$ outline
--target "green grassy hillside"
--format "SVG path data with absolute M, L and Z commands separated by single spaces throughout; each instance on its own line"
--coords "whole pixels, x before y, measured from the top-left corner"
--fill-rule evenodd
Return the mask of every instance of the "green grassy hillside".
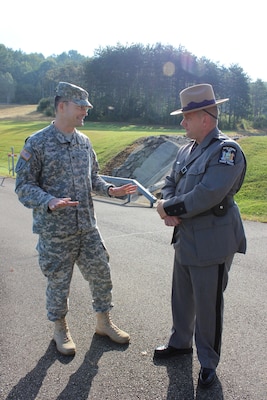
M 239 139 L 239 142 L 243 149 L 246 155 L 248 164 L 246 177 L 242 188 L 235 198 L 238 203 L 243 217 L 245 219 L 263 222 L 267 222 L 267 136 L 246 136 Z M 164 128 L 142 127 L 133 125 L 99 124 L 89 122 L 81 130 L 90 137 L 94 148 L 97 154 L 101 169 L 117 154 L 140 137 L 146 137 L 152 135 L 160 135 L 164 134 L 171 135 L 183 135 L 183 131 Z M 22 148 L 25 140 L 30 134 L 41 129 L 49 123 L 45 121 L 40 122 L 32 121 L 12 121 L 0 120 L 0 176 L 12 176 L 8 169 L 8 158 L 11 162 L 11 157 L 7 158 L 12 146 L 17 157 Z M 235 135 L 235 132 L 226 133 L 230 135 Z

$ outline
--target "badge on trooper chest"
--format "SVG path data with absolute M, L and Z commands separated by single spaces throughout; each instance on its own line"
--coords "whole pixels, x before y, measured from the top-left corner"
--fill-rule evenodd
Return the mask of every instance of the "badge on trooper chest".
M 234 165 L 235 163 L 236 149 L 233 147 L 228 146 L 224 146 L 222 149 L 219 161 L 221 163 L 230 165 Z

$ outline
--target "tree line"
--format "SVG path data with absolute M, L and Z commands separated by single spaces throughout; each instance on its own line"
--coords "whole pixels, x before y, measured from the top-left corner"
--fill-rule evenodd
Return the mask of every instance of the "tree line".
M 239 127 L 246 129 L 245 125 L 249 124 L 255 128 L 267 128 L 267 84 L 259 79 L 253 83 L 239 65 L 234 64 L 227 68 L 210 61 L 204 57 L 199 59 L 181 46 L 177 49 L 170 45 L 166 46 L 159 43 L 152 46 L 145 46 L 141 44 L 135 44 L 128 46 L 117 45 L 97 49 L 93 57 L 84 57 L 74 50 L 58 55 L 52 55 L 46 58 L 41 54 L 34 53 L 26 54 L 21 51 L 14 51 L 0 44 L 0 103 L 11 104 L 39 104 L 39 109 L 52 116 L 53 111 L 53 100 L 55 87 L 59 81 L 68 81 L 83 87 L 89 91 L 89 97 L 94 107 L 90 112 L 90 120 L 104 122 L 118 122 L 142 124 L 172 125 L 177 123 L 177 117 L 171 117 L 169 113 L 180 106 L 179 92 L 187 86 L 200 83 L 212 83 L 217 98 L 229 98 L 230 100 L 221 107 L 221 121 L 220 125 L 222 129 L 235 129 Z

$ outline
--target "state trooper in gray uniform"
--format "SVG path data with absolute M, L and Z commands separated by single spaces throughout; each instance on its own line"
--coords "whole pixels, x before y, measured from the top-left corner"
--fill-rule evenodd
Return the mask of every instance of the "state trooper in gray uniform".
M 47 279 L 46 302 L 48 319 L 55 323 L 54 339 L 59 352 L 66 355 L 74 354 L 77 348 L 71 337 L 66 318 L 69 307 L 68 303 L 70 286 L 75 262 L 85 279 L 89 282 L 93 301 L 93 307 L 97 316 L 96 333 L 108 336 L 114 341 L 120 343 L 128 343 L 130 339 L 129 334 L 121 330 L 111 321 L 109 313 L 112 307 L 112 284 L 110 272 L 109 256 L 97 226 L 92 197 L 92 191 L 107 196 L 122 196 L 136 192 L 136 186 L 131 184 L 116 187 L 105 182 L 98 174 L 99 168 L 96 155 L 87 136 L 75 128 L 84 124 L 84 119 L 92 106 L 88 99 L 88 92 L 75 85 L 65 82 L 60 82 L 57 87 L 55 98 L 55 120 L 48 126 L 30 136 L 26 141 L 16 167 L 16 192 L 23 205 L 33 210 L 33 232 L 39 235 L 38 247 L 40 268 Z
M 228 274 L 235 253 L 246 253 L 246 239 L 239 209 L 233 198 L 242 185 L 246 170 L 246 162 L 245 157 L 238 143 L 220 132 L 217 126 L 218 114 L 218 106 L 229 99 L 216 100 L 212 86 L 208 84 L 201 84 L 186 88 L 180 94 L 182 108 L 171 113 L 173 115 L 183 114 L 181 125 L 185 128 L 187 135 L 192 141 L 179 149 L 170 176 L 166 177 L 161 199 L 157 206 L 157 211 L 167 226 L 173 226 L 174 230 L 172 242 L 175 250 L 172 289 L 172 306 L 173 324 L 169 344 L 156 348 L 153 356 L 157 359 L 192 353 L 192 343 L 194 333 L 198 358 L 200 363 L 199 384 L 203 387 L 210 387 L 216 379 L 216 368 L 219 362 L 223 319 L 223 293 L 227 285 Z

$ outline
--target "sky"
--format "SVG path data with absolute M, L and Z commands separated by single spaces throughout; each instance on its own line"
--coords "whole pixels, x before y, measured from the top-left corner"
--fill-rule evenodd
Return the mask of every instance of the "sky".
M 217 64 L 227 68 L 234 64 L 239 65 L 252 81 L 259 79 L 267 82 L 266 30 L 266 13 L 263 0 L 255 0 L 246 2 L 239 0 L 225 0 L 221 1 L 207 0 L 170 0 L 166 1 L 162 0 L 81 0 L 77 2 L 57 0 L 40 1 L 36 0 L 5 0 L 1 6 L 0 43 L 13 50 L 20 50 L 26 54 L 35 53 L 41 53 L 46 57 L 74 50 L 85 56 L 92 57 L 96 49 L 119 44 L 127 46 L 134 44 L 153 45 L 159 43 L 177 48 L 181 46 L 198 58 L 204 57 Z

